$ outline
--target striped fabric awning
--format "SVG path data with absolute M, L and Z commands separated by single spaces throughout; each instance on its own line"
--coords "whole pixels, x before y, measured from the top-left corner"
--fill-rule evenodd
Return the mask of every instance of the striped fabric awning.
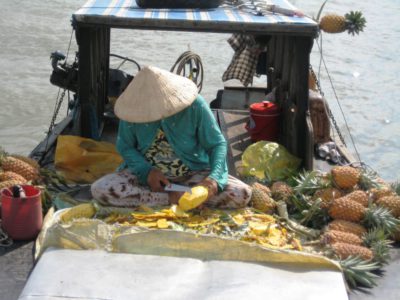
M 248 32 L 286 32 L 294 34 L 301 34 L 312 35 L 316 33 L 317 25 L 313 20 L 307 17 L 287 16 L 280 14 L 266 13 L 260 17 L 247 11 L 241 10 L 223 5 L 215 9 L 143 9 L 138 7 L 135 0 L 90 0 L 73 15 L 77 22 L 103 25 L 107 25 L 111 27 L 126 27 L 133 28 L 183 30 L 223 32 L 243 31 Z M 268 3 L 276 5 L 282 8 L 295 10 L 296 8 L 286 0 L 268 0 Z

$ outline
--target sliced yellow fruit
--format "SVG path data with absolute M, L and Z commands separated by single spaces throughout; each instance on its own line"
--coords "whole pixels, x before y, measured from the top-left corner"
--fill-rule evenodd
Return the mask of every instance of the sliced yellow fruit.
M 172 205 L 170 209 L 174 217 L 181 218 L 185 218 L 189 217 L 189 215 L 183 211 L 180 207 L 174 204 L 175 205 Z
M 185 192 L 181 197 L 179 200 L 179 206 L 183 211 L 187 211 L 195 208 L 199 206 L 206 201 L 206 200 L 208 196 L 208 191 L 205 187 L 201 186 L 196 186 L 191 189 L 191 193 Z
M 78 218 L 91 218 L 96 214 L 96 210 L 95 206 L 91 203 L 84 203 L 79 205 L 72 207 L 68 209 L 60 215 L 60 220 L 64 223 L 66 223 Z
M 266 233 L 269 228 L 269 225 L 264 223 L 257 222 L 251 221 L 249 221 L 249 226 L 252 232 L 256 235 L 261 235 L 265 233 Z
M 149 222 L 139 221 L 134 225 L 141 227 L 158 227 L 158 226 L 157 222 Z
M 165 229 L 169 227 L 169 225 L 166 219 L 161 219 L 157 220 L 157 227 L 160 229 Z
M 244 224 L 246 220 L 245 219 L 243 216 L 244 215 L 238 214 L 236 215 L 235 215 L 232 217 L 235 223 L 240 226 Z

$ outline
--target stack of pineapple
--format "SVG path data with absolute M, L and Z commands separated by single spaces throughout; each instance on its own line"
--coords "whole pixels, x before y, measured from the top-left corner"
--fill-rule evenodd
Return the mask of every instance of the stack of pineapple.
M 361 284 L 372 287 L 374 275 L 369 271 L 378 269 L 389 260 L 389 252 L 392 241 L 400 239 L 400 196 L 396 194 L 395 188 L 388 185 L 378 178 L 375 173 L 359 168 L 348 166 L 336 166 L 327 174 L 316 172 L 305 172 L 286 182 L 276 182 L 268 187 L 261 188 L 258 184 L 253 184 L 253 196 L 252 203 L 254 207 L 268 213 L 274 213 L 277 201 L 284 201 L 288 207 L 289 217 L 301 225 L 320 230 L 322 234 L 317 241 L 307 241 L 314 246 L 314 250 L 338 261 L 343 267 L 346 278 L 351 285 Z
M 333 168 L 329 174 L 324 174 L 313 172 L 303 174 L 296 178 L 296 185 L 294 189 L 297 193 L 297 211 L 301 210 L 299 215 L 303 216 L 302 220 L 308 220 L 306 225 L 322 229 L 323 233 L 320 239 L 320 245 L 324 250 L 326 255 L 343 262 L 347 267 L 347 262 L 355 263 L 350 267 L 355 268 L 360 266 L 375 269 L 388 262 L 389 258 L 389 250 L 393 239 L 398 238 L 400 210 L 400 197 L 393 188 L 380 180 L 374 172 L 349 166 L 339 166 Z M 374 285 L 370 274 L 360 274 L 356 272 L 350 272 L 349 282 L 354 284 L 359 283 L 366 285 Z M 313 211 L 311 207 L 318 207 Z
M 0 190 L 4 188 L 8 188 L 12 186 L 17 185 L 31 183 L 38 179 L 40 167 L 38 163 L 34 160 L 28 157 L 20 155 L 10 155 L 6 153 L 0 149 Z

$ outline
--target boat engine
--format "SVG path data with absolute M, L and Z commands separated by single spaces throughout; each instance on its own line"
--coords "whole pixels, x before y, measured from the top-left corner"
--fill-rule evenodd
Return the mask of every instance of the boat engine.
M 71 65 L 66 62 L 66 56 L 61 52 L 57 50 L 50 55 L 53 70 L 50 79 L 51 83 L 61 88 L 69 90 L 76 93 L 78 88 L 78 60 L 79 52 L 76 53 L 75 60 Z M 117 68 L 118 69 L 109 68 L 108 91 L 108 96 L 113 97 L 118 97 L 128 85 L 133 78 L 133 76 Z M 118 66 L 120 67 L 127 61 L 133 63 L 139 71 L 141 67 L 135 60 L 114 54 L 110 54 L 110 57 L 115 57 L 122 60 L 122 63 Z
M 53 70 L 49 80 L 52 84 L 64 89 L 71 90 L 69 91 L 75 92 L 77 91 L 78 81 L 78 53 L 76 53 L 75 60 L 71 65 L 66 62 L 66 56 L 62 52 L 58 51 L 53 52 L 50 57 Z

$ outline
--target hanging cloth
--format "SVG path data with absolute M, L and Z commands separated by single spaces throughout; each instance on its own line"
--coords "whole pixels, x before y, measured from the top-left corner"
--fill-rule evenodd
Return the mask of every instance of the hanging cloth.
M 256 72 L 257 63 L 260 52 L 260 48 L 255 39 L 252 35 L 237 34 L 233 34 L 228 40 L 228 42 L 235 52 L 230 64 L 227 69 L 224 73 L 222 79 L 224 82 L 233 79 L 237 79 L 245 86 L 247 86 L 253 82 L 253 78 Z

